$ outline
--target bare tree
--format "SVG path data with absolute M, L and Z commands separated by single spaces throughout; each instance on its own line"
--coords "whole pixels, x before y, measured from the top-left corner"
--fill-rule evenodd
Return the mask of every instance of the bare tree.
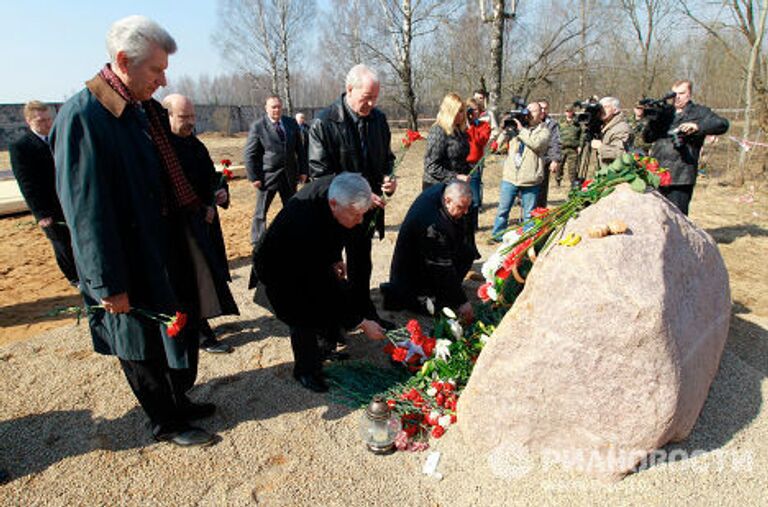
M 658 61 L 653 54 L 655 48 L 653 43 L 659 44 L 669 38 L 672 8 L 671 0 L 621 0 L 619 6 L 630 23 L 635 45 L 639 48 L 642 62 L 641 93 L 646 96 L 653 86 L 658 67 Z
M 501 98 L 503 69 L 504 39 L 506 21 L 515 19 L 517 10 L 517 0 L 510 0 L 509 7 L 506 0 L 492 0 L 492 12 L 488 15 L 486 0 L 478 0 L 479 4 L 480 16 L 483 21 L 492 25 L 491 34 L 491 69 L 489 83 L 490 88 L 488 108 L 492 118 L 496 118 L 496 111 Z
M 409 129 L 417 129 L 417 99 L 414 87 L 414 76 L 412 59 L 414 39 L 433 33 L 441 23 L 446 22 L 456 9 L 456 1 L 450 0 L 377 0 L 380 14 L 377 30 L 380 36 L 389 38 L 389 44 L 381 45 L 378 39 L 363 39 L 359 41 L 363 49 L 373 60 L 385 64 L 397 79 L 400 89 L 399 98 L 394 101 L 406 110 Z
M 756 36 L 751 48 L 745 83 L 745 119 L 742 136 L 744 140 L 749 140 L 750 131 L 752 100 L 753 83 L 761 47 L 765 31 L 766 15 L 768 12 L 768 0 L 762 0 L 759 24 L 756 32 Z M 735 183 L 738 185 L 743 185 L 745 178 L 746 150 L 742 149 L 740 153 L 739 162 L 739 172 Z

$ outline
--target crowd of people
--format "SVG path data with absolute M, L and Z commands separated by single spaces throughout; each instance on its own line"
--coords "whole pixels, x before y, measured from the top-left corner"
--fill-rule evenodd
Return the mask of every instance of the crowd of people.
M 81 90 L 63 105 L 53 124 L 48 106 L 32 101 L 23 110 L 30 129 L 9 149 L 18 183 L 38 223 L 52 243 L 59 267 L 72 285 L 78 287 L 86 305 L 104 309 L 87 317 L 96 352 L 117 356 L 128 383 L 151 423 L 153 438 L 183 446 L 209 445 L 215 437 L 192 423 L 215 412 L 213 403 L 195 403 L 186 395 L 195 382 L 200 349 L 213 353 L 231 352 L 232 348 L 216 339 L 207 319 L 240 313 L 227 284 L 231 279 L 217 210 L 227 208 L 230 198 L 227 182 L 216 173 L 208 151 L 194 133 L 195 107 L 187 97 L 172 93 L 160 103 L 151 97 L 165 82 L 168 58 L 177 48 L 169 32 L 147 17 L 131 16 L 114 22 L 106 36 L 110 60 Z M 283 114 L 281 98 L 272 94 L 265 101 L 265 114 L 250 126 L 244 156 L 247 177 L 256 192 L 252 227 L 253 265 L 250 286 L 278 319 L 289 325 L 295 378 L 305 389 L 321 393 L 329 389 L 323 374 L 323 361 L 349 357 L 339 347 L 355 329 L 378 341 L 395 325 L 380 316 L 371 298 L 373 236 L 384 237 L 386 200 L 397 191 L 390 131 L 385 114 L 376 107 L 382 84 L 374 70 L 360 63 L 348 71 L 343 93 L 308 124 L 301 113 L 292 118 Z M 523 114 L 498 121 L 486 108 L 487 95 L 479 89 L 465 102 L 456 92 L 445 95 L 427 138 L 421 194 L 414 200 L 399 230 L 388 282 L 381 285 L 384 309 L 427 313 L 430 306 L 454 308 L 465 321 L 473 320 L 473 309 L 461 284 L 479 254 L 475 241 L 483 198 L 483 170 L 487 154 L 506 150 L 498 206 L 490 241 L 496 242 L 508 227 L 511 207 L 519 196 L 523 220 L 538 206 L 546 206 L 549 176 L 576 186 L 583 177 L 581 160 L 592 151 L 601 167 L 629 151 L 649 149 L 672 174 L 672 185 L 662 192 L 686 214 L 696 179 L 698 158 L 705 135 L 725 133 L 729 124 L 706 107 L 691 103 L 692 82 L 682 80 L 673 85 L 675 115 L 644 118 L 642 107 L 629 124 L 614 96 L 600 99 L 601 134 L 590 140 L 570 106 L 559 124 L 550 115 L 546 100 L 530 102 Z M 144 313 L 186 314 L 186 324 L 177 336 L 146 320 Z M 283 206 L 271 224 L 267 224 L 267 210 L 278 193 Z

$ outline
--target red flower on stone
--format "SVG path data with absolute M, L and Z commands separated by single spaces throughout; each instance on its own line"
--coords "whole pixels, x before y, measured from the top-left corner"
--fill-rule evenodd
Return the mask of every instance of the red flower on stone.
M 445 430 L 442 426 L 438 425 L 433 427 L 431 434 L 434 438 L 439 438 L 443 436 L 445 432 Z
M 226 168 L 228 168 L 232 163 L 230 159 L 223 159 L 219 162 Z
M 225 167 L 222 171 L 222 174 L 226 180 L 231 180 L 234 176 L 234 175 L 233 171 Z

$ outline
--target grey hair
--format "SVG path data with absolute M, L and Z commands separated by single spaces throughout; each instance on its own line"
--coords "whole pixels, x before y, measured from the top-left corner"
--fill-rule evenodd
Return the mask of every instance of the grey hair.
M 167 31 L 155 22 L 145 16 L 133 15 L 118 20 L 112 24 L 107 34 L 106 45 L 112 64 L 116 63 L 118 53 L 122 51 L 134 63 L 139 63 L 148 57 L 153 45 L 156 45 L 169 54 L 175 53 L 177 49 L 176 42 Z
M 376 84 L 380 83 L 379 79 L 375 71 L 363 64 L 358 64 L 351 68 L 346 77 L 345 84 L 347 87 L 358 88 L 362 86 L 366 77 L 368 77 Z
M 357 173 L 343 172 L 335 177 L 331 183 L 328 194 L 328 200 L 335 200 L 342 207 L 353 207 L 358 210 L 368 209 L 372 206 L 371 189 L 366 179 Z
M 601 106 L 610 105 L 615 109 L 617 110 L 621 109 L 620 104 L 620 102 L 618 98 L 614 97 L 606 96 L 608 97 L 603 97 L 599 102 Z
M 472 194 L 470 186 L 468 183 L 460 180 L 454 179 L 449 182 L 446 186 L 443 193 L 443 197 L 460 198 L 472 198 Z

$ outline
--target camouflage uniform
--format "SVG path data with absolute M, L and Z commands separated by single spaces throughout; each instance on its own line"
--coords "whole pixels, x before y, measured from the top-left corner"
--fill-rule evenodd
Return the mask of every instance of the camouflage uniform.
M 646 155 L 650 155 L 652 143 L 646 143 L 643 139 L 642 132 L 646 124 L 643 118 L 638 119 L 634 114 L 628 121 L 634 135 L 634 148 L 642 151 Z
M 569 121 L 565 116 L 559 123 L 561 143 L 562 163 L 557 175 L 558 186 L 564 174 L 566 173 L 572 186 L 574 181 L 578 178 L 579 160 L 578 149 L 581 143 L 583 133 L 580 125 L 575 120 Z

